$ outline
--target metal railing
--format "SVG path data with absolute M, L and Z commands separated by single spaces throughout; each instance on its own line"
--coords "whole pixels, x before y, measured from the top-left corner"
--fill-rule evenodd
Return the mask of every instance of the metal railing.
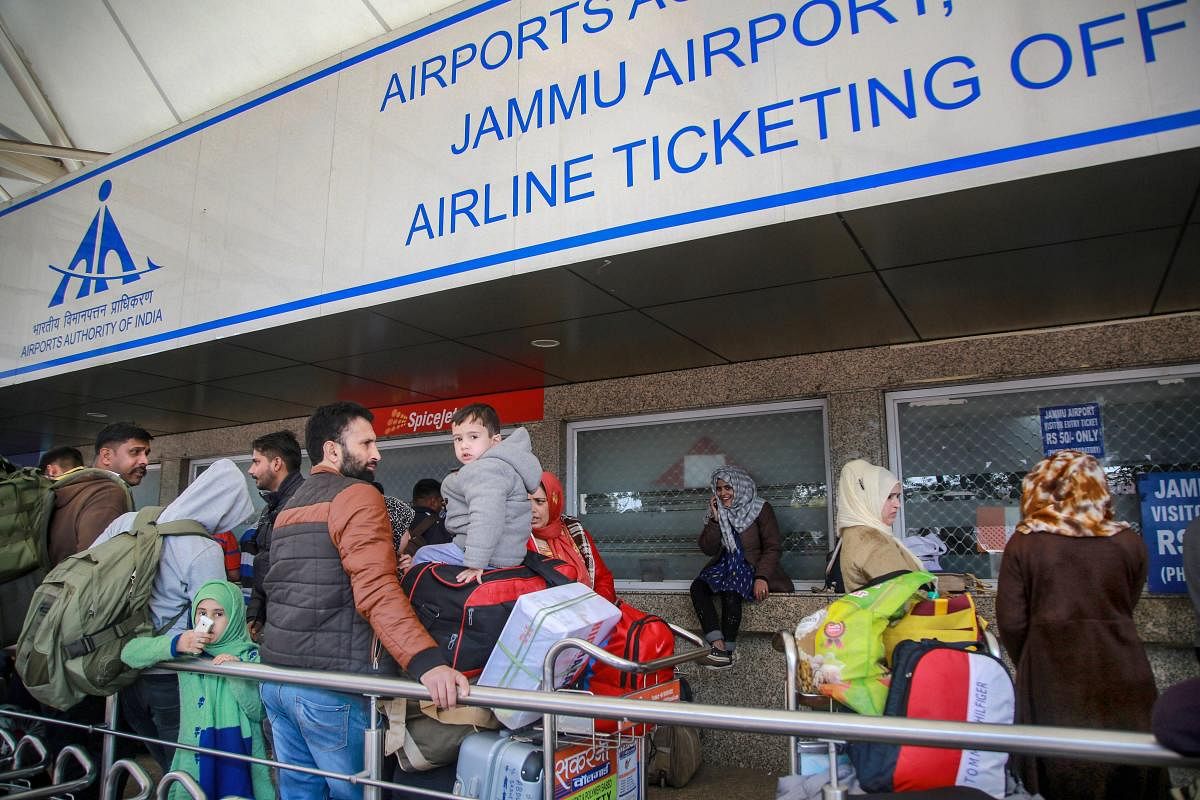
M 473 686 L 469 697 L 460 699 L 463 705 L 529 710 L 543 715 L 544 790 L 547 798 L 553 798 L 553 750 L 556 715 L 615 719 L 798 737 L 912 744 L 960 749 L 964 747 L 1047 756 L 1057 756 L 1151 766 L 1200 768 L 1200 758 L 1187 758 L 1160 746 L 1150 734 L 1059 727 L 930 721 L 892 717 L 875 717 L 808 711 L 636 700 L 572 693 L 531 691 Z M 323 688 L 375 698 L 390 697 L 430 700 L 424 686 L 412 681 L 372 675 L 310 671 L 234 662 L 217 667 L 203 661 L 178 661 L 160 665 L 175 670 Z M 357 775 L 339 774 L 165 741 L 160 744 L 239 760 L 306 772 L 363 785 L 365 798 L 377 797 L 384 788 L 437 797 L 454 797 L 445 793 L 382 781 L 382 745 L 377 716 L 373 714 L 365 740 L 367 769 Z M 618 669 L 645 673 L 696 657 L 687 653 L 643 664 L 626 661 L 577 638 L 556 642 L 544 664 L 544 673 L 552 668 L 554 658 L 565 649 L 577 648 Z M 155 741 L 124 732 L 4 710 L 0 714 L 29 718 L 142 741 Z M 103 783 L 108 789 L 115 764 L 104 770 Z

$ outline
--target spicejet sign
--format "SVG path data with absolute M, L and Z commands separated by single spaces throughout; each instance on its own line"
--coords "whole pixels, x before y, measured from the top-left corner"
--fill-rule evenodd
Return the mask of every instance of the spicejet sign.
M 540 388 L 513 392 L 372 409 L 375 418 L 373 424 L 376 435 L 381 438 L 385 437 L 434 432 L 450 430 L 452 415 L 461 408 L 476 403 L 485 403 L 495 408 L 503 425 L 540 420 L 544 413 L 544 390 Z

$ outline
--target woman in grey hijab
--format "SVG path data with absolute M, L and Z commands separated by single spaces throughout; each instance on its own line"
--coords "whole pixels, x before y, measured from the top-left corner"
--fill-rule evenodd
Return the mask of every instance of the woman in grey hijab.
M 763 601 L 772 592 L 789 592 L 793 589 L 791 581 L 780 565 L 782 550 L 779 528 L 772 506 L 757 496 L 755 482 L 743 468 L 727 465 L 715 469 L 709 481 L 713 492 L 698 543 L 701 551 L 712 558 L 692 584 L 690 592 L 703 634 L 712 647 L 706 662 L 713 669 L 725 669 L 733 666 L 736 638 L 741 625 L 742 601 Z M 715 606 L 718 597 L 721 605 L 719 621 Z

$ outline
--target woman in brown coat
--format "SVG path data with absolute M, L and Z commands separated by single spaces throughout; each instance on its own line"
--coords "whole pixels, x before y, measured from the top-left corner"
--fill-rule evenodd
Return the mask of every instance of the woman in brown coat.
M 1147 557 L 1143 539 L 1123 522 L 1114 521 L 1106 476 L 1096 459 L 1077 451 L 1062 451 L 1040 462 L 1023 480 L 1021 507 L 1023 518 L 1004 551 L 995 606 L 1001 639 L 1017 669 L 1017 723 L 1149 732 L 1151 710 L 1157 694 L 1151 669 L 1131 615 L 1146 580 Z M 1164 770 L 1052 758 L 1018 757 L 1013 760 L 1028 789 L 1052 800 L 1131 800 L 1162 797 L 1166 787 Z
M 792 592 L 792 583 L 780 565 L 782 550 L 779 528 L 772 506 L 757 496 L 755 483 L 746 471 L 739 467 L 728 465 L 715 469 L 710 480 L 713 493 L 699 540 L 700 551 L 712 557 L 691 586 L 691 597 L 704 635 L 712 646 L 706 665 L 715 668 L 732 667 L 737 634 L 740 628 L 742 601 L 763 601 L 772 592 Z M 715 597 L 721 600 L 721 613 L 719 622 L 714 603 Z

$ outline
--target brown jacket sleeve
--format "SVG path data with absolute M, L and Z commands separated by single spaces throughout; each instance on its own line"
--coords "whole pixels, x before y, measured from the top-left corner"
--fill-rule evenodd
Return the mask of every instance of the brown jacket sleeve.
M 126 494 L 119 484 L 107 482 L 97 483 L 95 492 L 81 504 L 79 512 L 75 518 L 74 532 L 75 536 L 75 553 L 88 549 L 100 534 L 119 516 L 127 511 Z
M 760 553 L 756 563 L 752 565 L 755 571 L 755 577 L 760 578 L 769 582 L 779 567 L 779 561 L 782 554 L 781 538 L 777 520 L 773 510 L 769 503 L 764 503 L 763 508 L 756 521 L 758 526 L 760 542 Z
M 708 518 L 698 540 L 698 544 L 701 551 L 706 555 L 711 556 L 715 556 L 719 555 L 722 547 L 722 539 L 720 526 L 718 521 Z
M 350 579 L 356 609 L 370 624 L 384 646 L 408 673 L 418 679 L 427 670 L 444 663 L 437 645 L 417 618 L 397 579 L 395 552 L 393 548 L 391 527 L 382 496 L 373 486 L 362 482 L 340 492 L 331 504 L 329 522 L 330 535 Z

